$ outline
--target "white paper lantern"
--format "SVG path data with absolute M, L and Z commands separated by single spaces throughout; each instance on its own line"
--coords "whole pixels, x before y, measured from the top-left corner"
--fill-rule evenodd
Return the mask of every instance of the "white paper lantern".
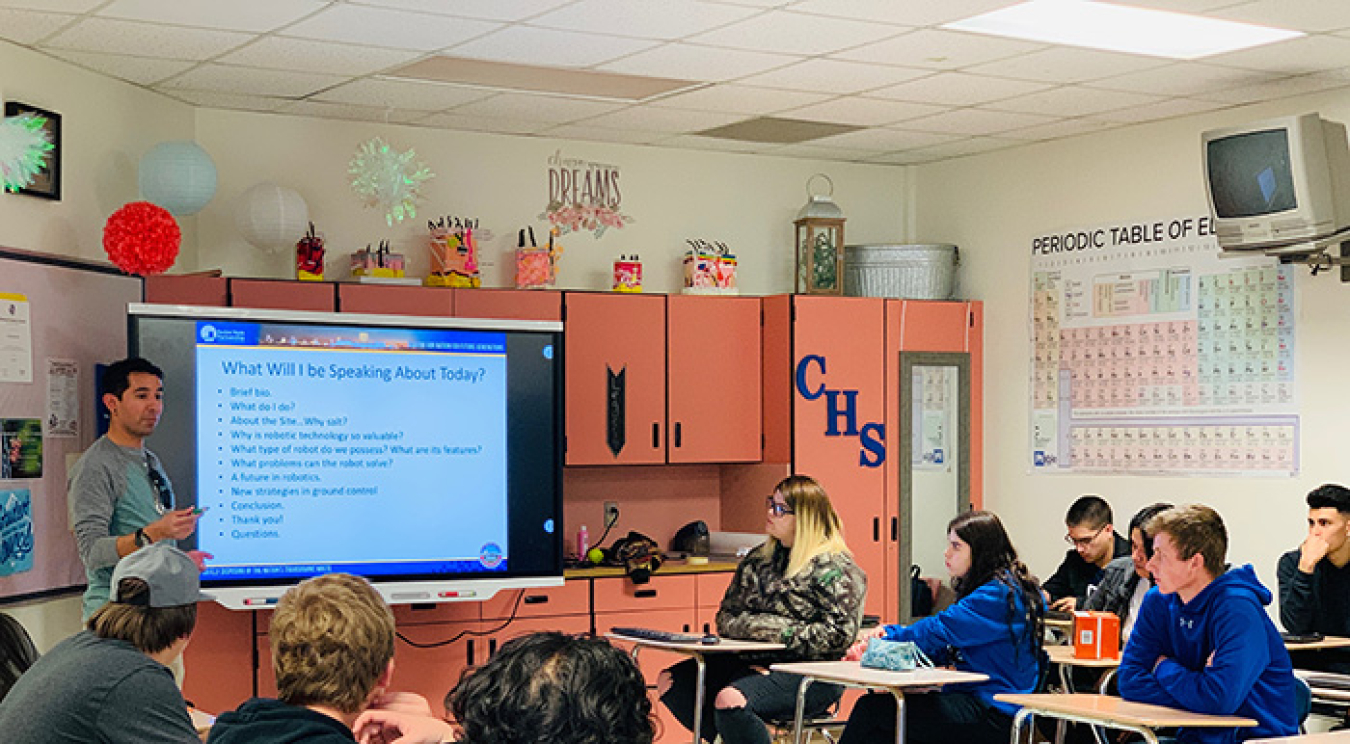
M 293 247 L 308 229 L 309 215 L 307 204 L 301 195 L 294 190 L 269 183 L 261 183 L 250 188 L 239 197 L 235 215 L 237 228 L 244 239 L 253 246 L 271 252 Z
M 175 141 L 158 144 L 141 159 L 139 166 L 139 187 L 143 199 L 166 209 L 175 216 L 185 216 L 197 213 L 213 198 L 217 187 L 217 172 L 215 164 L 205 150 L 192 141 Z

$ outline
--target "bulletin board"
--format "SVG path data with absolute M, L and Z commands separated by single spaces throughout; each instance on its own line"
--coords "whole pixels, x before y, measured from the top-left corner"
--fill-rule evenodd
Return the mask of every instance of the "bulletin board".
M 125 357 L 127 349 L 126 305 L 143 299 L 142 280 L 105 265 L 0 248 L 0 602 L 11 602 L 83 587 L 86 578 L 68 524 L 66 499 L 68 467 L 96 439 L 95 366 Z
M 1032 240 L 1030 471 L 1037 473 L 1101 473 L 1169 475 L 1292 476 L 1299 471 L 1299 423 L 1294 350 L 1296 311 L 1292 268 L 1266 256 L 1222 257 L 1209 215 L 1185 215 L 1153 220 L 1129 221 L 1053 231 Z

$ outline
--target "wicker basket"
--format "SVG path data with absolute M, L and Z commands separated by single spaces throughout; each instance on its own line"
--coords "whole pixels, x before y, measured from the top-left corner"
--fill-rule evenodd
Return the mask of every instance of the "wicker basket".
M 877 244 L 845 246 L 844 293 L 850 296 L 949 300 L 955 292 L 956 267 L 959 263 L 958 246 L 947 244 Z

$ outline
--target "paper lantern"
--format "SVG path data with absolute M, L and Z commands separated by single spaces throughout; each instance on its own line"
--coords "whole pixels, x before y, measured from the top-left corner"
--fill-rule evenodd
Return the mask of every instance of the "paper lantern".
M 141 159 L 139 166 L 139 188 L 143 198 L 166 209 L 175 216 L 185 216 L 197 213 L 213 198 L 217 187 L 217 172 L 215 164 L 205 150 L 192 141 L 175 141 L 158 144 Z
M 294 190 L 270 183 L 261 183 L 250 188 L 240 196 L 236 206 L 235 221 L 240 234 L 249 244 L 269 252 L 292 248 L 300 238 L 305 235 L 309 225 L 309 214 L 307 204 L 301 195 Z

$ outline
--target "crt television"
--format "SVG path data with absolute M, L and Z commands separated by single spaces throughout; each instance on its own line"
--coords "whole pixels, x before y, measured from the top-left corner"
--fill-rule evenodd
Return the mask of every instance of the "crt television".
M 1310 113 L 1203 132 L 1202 137 L 1205 180 L 1218 242 L 1223 250 L 1299 250 L 1298 246 L 1326 239 L 1350 227 L 1350 155 L 1345 126 Z
M 163 368 L 166 404 L 160 424 L 148 443 L 169 472 L 177 507 L 203 508 L 195 534 L 180 545 L 214 554 L 202 575 L 204 588 L 226 607 L 240 609 L 270 606 L 291 585 L 312 575 L 340 571 L 366 576 L 390 603 L 484 600 L 501 589 L 562 584 L 562 324 L 132 304 L 129 309 L 129 349 Z

